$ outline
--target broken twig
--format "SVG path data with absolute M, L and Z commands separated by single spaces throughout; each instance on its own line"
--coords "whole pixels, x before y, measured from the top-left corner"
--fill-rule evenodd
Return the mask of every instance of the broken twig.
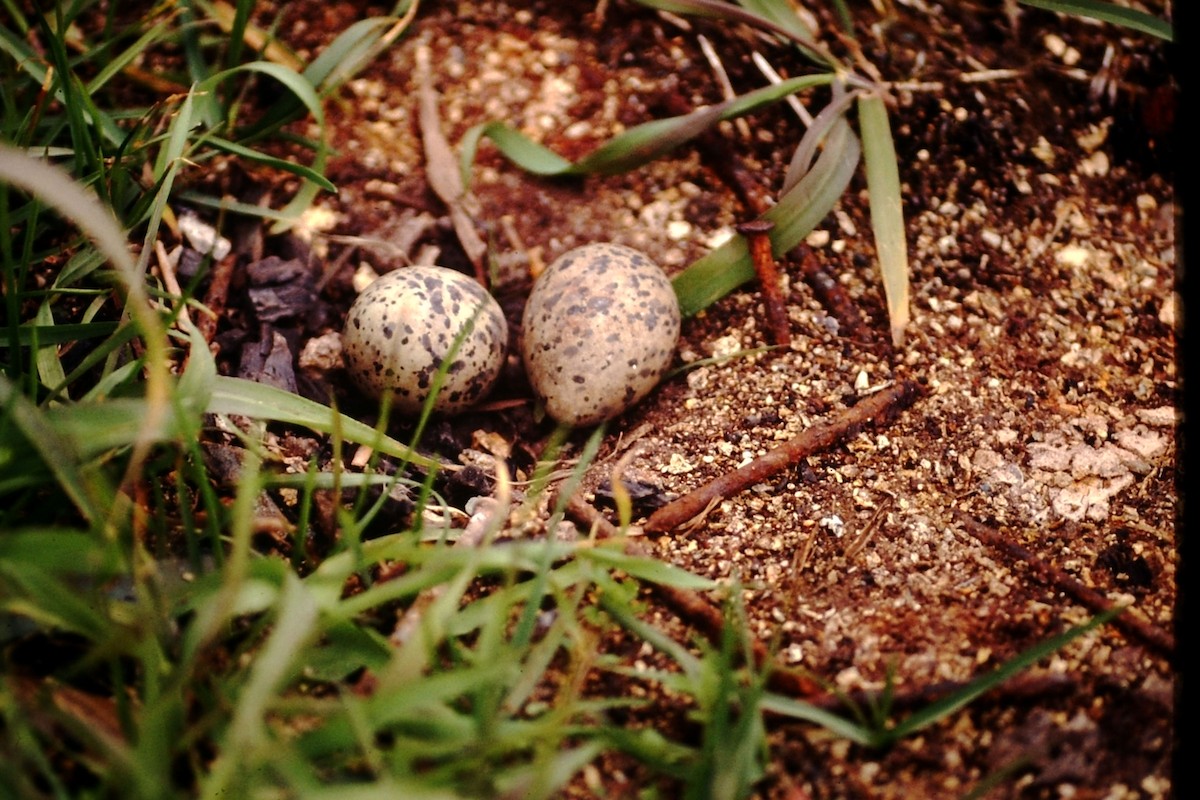
M 238 259 L 237 254 L 231 253 L 213 264 L 209 286 L 203 304 L 211 311 L 211 315 L 201 315 L 197 321 L 197 327 L 205 340 L 211 345 L 216 335 L 219 320 L 223 317 L 227 304 L 229 291 L 234 275 L 234 268 Z
M 814 252 L 805 245 L 801 250 L 798 260 L 800 268 L 806 282 L 812 289 L 817 299 L 837 321 L 839 332 L 845 337 L 861 344 L 872 346 L 878 350 L 879 340 L 876 332 L 867 324 L 857 302 L 850 297 L 844 286 L 825 270 Z
M 760 218 L 737 226 L 737 231 L 747 238 L 752 262 L 758 277 L 763 296 L 770 343 L 777 346 L 788 346 L 791 341 L 790 325 L 785 301 L 782 293 L 781 280 L 773 251 L 773 247 L 769 234 L 774 225 L 770 220 Z
M 659 509 L 648 520 L 642 528 L 648 533 L 662 533 L 682 525 L 703 511 L 714 499 L 725 499 L 795 464 L 803 458 L 828 447 L 869 424 L 878 424 L 913 404 L 923 392 L 923 387 L 916 382 L 902 381 L 865 398 L 854 406 L 841 412 L 832 420 L 810 427 L 787 442 L 744 466 L 722 476 Z
M 960 510 L 955 516 L 968 533 L 980 542 L 1030 566 L 1042 582 L 1070 596 L 1096 614 L 1112 610 L 1117 605 L 1100 593 L 1007 538 L 998 530 L 976 520 Z M 1147 619 L 1135 609 L 1127 609 L 1109 623 L 1127 635 L 1154 649 L 1169 660 L 1173 660 L 1175 655 L 1175 643 L 1173 635 Z

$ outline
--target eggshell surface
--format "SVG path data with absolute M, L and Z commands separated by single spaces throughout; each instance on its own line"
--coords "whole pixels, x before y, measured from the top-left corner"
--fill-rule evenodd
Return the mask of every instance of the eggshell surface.
M 463 273 L 436 265 L 400 268 L 382 276 L 369 285 L 352 304 L 343 333 L 343 354 L 349 375 L 362 390 L 378 398 L 390 392 L 395 410 L 408 414 L 418 414 L 431 391 L 434 378 L 461 332 L 470 326 L 449 365 L 433 409 L 450 414 L 474 405 L 491 390 L 502 368 L 508 328 L 498 303 L 479 283 Z
M 527 302 L 522 321 L 522 354 L 531 385 L 552 418 L 571 426 L 593 425 L 616 416 L 646 396 L 663 376 L 673 361 L 681 326 L 681 314 L 671 282 L 660 267 L 639 251 L 620 245 L 599 242 L 571 250 L 552 263 L 538 279 Z

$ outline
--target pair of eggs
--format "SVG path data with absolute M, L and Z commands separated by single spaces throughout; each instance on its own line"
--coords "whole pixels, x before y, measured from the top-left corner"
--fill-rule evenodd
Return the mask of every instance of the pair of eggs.
M 551 417 L 570 426 L 593 425 L 618 415 L 650 392 L 671 365 L 680 330 L 681 314 L 671 283 L 661 269 L 642 253 L 621 245 L 602 243 L 575 248 L 558 258 L 539 277 L 527 301 L 522 320 L 521 350 L 530 383 Z M 405 413 L 418 413 L 441 375 L 434 410 L 453 414 L 475 404 L 491 390 L 503 365 L 507 333 L 506 319 L 494 298 L 473 279 L 457 271 L 435 266 L 403 268 L 383 275 L 364 290 L 351 307 L 342 339 L 347 370 L 359 387 L 376 397 L 391 393 L 395 409 Z

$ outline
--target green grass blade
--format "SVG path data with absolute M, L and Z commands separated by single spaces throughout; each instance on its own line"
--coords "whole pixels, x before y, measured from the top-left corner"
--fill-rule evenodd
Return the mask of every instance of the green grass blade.
M 863 746 L 872 746 L 876 744 L 876 738 L 872 731 L 859 724 L 834 713 L 798 699 L 766 692 L 761 701 L 762 709 L 779 715 L 807 721 L 818 725 L 836 735 Z
M 37 349 L 35 357 L 38 375 L 43 385 L 48 386 L 61 386 L 65 379 L 65 370 L 59 357 L 58 348 L 53 345 L 45 345 L 39 340 L 36 344 Z M 40 304 L 35 316 L 35 322 L 40 326 L 53 326 L 53 315 L 49 301 L 45 300 Z
M 460 148 L 460 167 L 463 174 L 464 186 L 469 185 L 470 172 L 480 140 L 486 137 L 511 161 L 523 169 L 536 175 L 549 176 L 565 174 L 571 169 L 572 163 L 546 147 L 533 141 L 501 122 L 488 122 L 473 127 L 464 135 Z
M 148 49 L 163 39 L 168 27 L 167 22 L 160 22 L 152 27 L 148 28 L 137 40 L 119 54 L 103 63 L 100 69 L 96 74 L 87 84 L 87 89 L 90 94 L 95 94 L 124 69 L 135 61 Z
M 857 168 L 861 150 L 857 139 L 845 120 L 833 126 L 823 151 L 812 168 L 764 217 L 776 223 L 771 235 L 774 252 L 778 255 L 793 249 L 827 215 L 847 188 Z M 684 316 L 692 316 L 707 307 L 755 276 L 744 237 L 737 236 L 695 262 L 672 280 Z
M 794 78 L 760 88 L 735 98 L 683 115 L 642 123 L 616 136 L 573 164 L 500 122 L 484 123 L 473 128 L 463 137 L 460 160 L 466 182 L 480 139 L 486 136 L 507 158 L 531 173 L 546 176 L 601 174 L 615 174 L 628 171 L 656 159 L 706 132 L 719 122 L 736 118 L 773 104 L 796 92 L 832 83 L 835 77 L 831 72 Z
M 46 79 L 47 69 L 45 61 L 37 55 L 27 43 L 5 25 L 0 27 L 0 53 L 8 56 L 16 67 L 30 78 L 32 82 L 38 85 L 43 85 Z M 10 75 L 9 79 L 15 79 L 16 75 Z
M 611 577 L 604 574 L 597 576 L 596 586 L 599 591 L 599 606 L 632 634 L 651 645 L 673 659 L 685 675 L 693 681 L 699 680 L 703 670 L 703 661 L 664 632 L 638 617 L 633 606 L 633 597 L 628 589 Z
M 117 398 L 98 403 L 80 403 L 50 407 L 45 414 L 46 422 L 58 433 L 60 442 L 70 444 L 69 453 L 82 460 L 89 460 L 115 449 L 127 447 L 137 442 L 158 443 L 170 439 L 174 417 L 171 413 L 160 417 L 153 424 L 149 423 L 149 408 L 146 400 L 133 398 Z
M 383 37 L 393 25 L 399 21 L 398 17 L 387 16 L 359 20 L 338 35 L 304 70 L 303 76 L 320 90 L 323 96 L 335 90 L 356 75 L 375 54 Z
M 615 547 L 601 546 L 595 548 L 579 550 L 577 557 L 584 560 L 589 560 L 606 567 L 620 570 L 633 577 L 658 584 L 699 591 L 707 591 L 719 587 L 718 583 L 668 563 L 655 559 L 630 555 Z
M 88 248 L 82 248 L 69 258 L 66 264 L 55 279 L 53 287 L 57 290 L 72 287 L 79 283 L 106 263 L 105 253 Z
M 211 208 L 222 212 L 236 214 L 252 218 L 258 218 L 286 223 L 291 219 L 281 211 L 253 204 L 238 201 L 223 197 L 215 197 L 192 190 L 180 189 L 175 196 L 177 200 L 202 207 Z
M 899 173 L 894 144 L 883 98 L 877 95 L 859 96 L 858 107 L 872 224 L 888 313 L 893 346 L 900 347 L 909 321 L 909 269 Z
M 327 96 L 356 74 L 376 52 L 388 27 L 396 22 L 395 17 L 380 17 L 359 20 L 341 33 L 302 71 L 303 78 L 318 90 L 319 96 Z M 284 95 L 273 102 L 260 119 L 243 132 L 248 139 L 255 139 L 276 130 L 297 118 L 304 111 L 304 105 L 295 95 Z
M 754 11 L 720 0 L 636 0 L 640 5 L 681 15 L 690 15 L 743 23 L 775 33 L 796 43 L 814 59 L 832 66 L 837 62 L 821 46 L 808 36 L 804 26 L 789 20 L 777 21 Z M 762 3 L 752 4 L 761 7 Z
M 111 547 L 88 532 L 70 529 L 39 528 L 35 529 L 7 529 L 0 538 L 0 562 L 13 565 L 31 565 L 49 574 L 62 575 L 83 575 L 102 580 L 116 574 L 120 566 Z
M 1060 13 L 1091 18 L 1112 23 L 1168 41 L 1174 41 L 1172 24 L 1145 12 L 1102 0 L 1017 0 L 1024 5 Z
M 181 423 L 188 425 L 199 425 L 200 417 L 210 405 L 217 373 L 215 360 L 202 335 L 193 325 L 189 325 L 188 335 L 189 343 L 189 353 L 187 365 L 177 384 L 176 399 Z
M 209 413 L 246 416 L 256 419 L 300 425 L 324 433 L 333 433 L 336 427 L 344 439 L 369 446 L 394 457 L 406 459 L 423 468 L 436 469 L 440 465 L 434 460 L 421 455 L 411 448 L 365 424 L 313 401 L 273 387 L 243 379 L 217 375 L 213 381 L 213 394 L 208 409 Z
M 187 151 L 187 144 L 192 130 L 200 126 L 201 122 L 196 106 L 198 89 L 193 88 L 184 98 L 177 112 L 173 115 L 164 146 L 158 150 L 153 172 L 155 183 L 159 188 L 156 194 L 157 205 L 163 206 L 168 198 L 181 162 Z M 151 225 L 152 229 L 145 239 L 147 251 L 152 251 L 152 247 L 157 230 L 157 225 Z M 151 220 L 155 219 L 156 215 L 151 211 Z M 157 214 L 157 221 L 161 221 L 161 214 Z M 148 255 L 144 255 L 143 261 L 148 260 Z
M 224 80 L 245 74 L 262 74 L 278 82 L 308 110 L 324 137 L 325 123 L 322 105 L 313 84 L 302 75 L 280 65 L 268 62 L 256 61 L 217 73 L 198 85 L 197 90 L 198 94 L 212 94 Z M 310 206 L 316 195 L 324 187 L 310 180 L 305 180 L 299 191 L 281 212 L 282 218 L 272 229 L 272 233 L 278 233 L 289 227 L 289 223 Z M 323 172 L 327 155 L 327 149 L 322 138 L 316 149 L 310 169 L 319 174 Z
M 234 779 L 240 765 L 254 767 L 254 759 L 267 757 L 264 749 L 268 744 L 266 718 L 272 700 L 299 666 L 297 662 L 306 642 L 316 634 L 318 618 L 317 606 L 301 580 L 294 573 L 288 572 L 285 577 L 272 630 L 265 644 L 256 654 L 248 679 L 237 699 L 227 738 L 205 782 L 203 796 L 215 797 L 223 794 Z
M 599 756 L 604 748 L 600 742 L 590 742 L 577 747 L 560 749 L 531 765 L 522 767 L 498 777 L 497 784 L 503 796 L 527 798 L 531 800 L 558 796 L 571 779 Z
M 52 574 L 33 564 L 0 562 L 0 610 L 28 618 L 38 623 L 77 633 L 96 641 L 105 639 L 112 626 L 102 611 L 103 603 L 97 602 L 91 591 L 86 591 L 63 581 L 60 575 Z
M 723 102 L 681 116 L 648 122 L 630 129 L 614 138 L 594 152 L 585 157 L 570 170 L 570 174 L 613 173 L 623 172 L 655 159 L 702 134 L 720 122 L 736 118 L 775 103 L 797 92 L 831 83 L 836 78 L 831 72 L 794 78 L 760 88 Z
M 1046 639 L 1029 648 L 991 672 L 974 680 L 962 689 L 914 713 L 897 724 L 893 729 L 883 732 L 880 744 L 885 746 L 941 720 L 964 707 L 977 698 L 1017 674 L 1034 665 L 1076 639 L 1106 624 L 1124 611 L 1124 607 L 1118 607 L 1097 615 L 1084 624 L 1073 627 L 1063 633 Z
M 291 173 L 312 182 L 317 185 L 319 189 L 331 192 L 336 192 L 338 187 L 322 174 L 310 167 L 283 159 L 269 156 L 261 152 L 232 141 L 216 136 L 205 137 L 205 143 L 218 150 L 244 158 L 249 161 L 267 167 Z
M 170 383 L 165 331 L 159 318 L 151 308 L 144 283 L 128 250 L 124 234 L 109 209 L 101 205 L 96 198 L 58 169 L 0 143 L 0 180 L 13 184 L 39 197 L 88 234 L 98 248 L 116 267 L 127 294 L 126 308 L 143 333 L 147 370 L 147 403 L 144 424 L 149 433 L 161 426 L 169 412 Z M 149 439 L 138 436 L 130 463 L 130 471 L 146 456 Z
M 109 336 L 115 332 L 119 326 L 117 322 L 95 322 L 89 323 L 47 325 L 27 324 L 16 327 L 16 347 L 28 347 L 36 340 L 39 346 L 46 346 Z M 7 340 L 0 340 L 0 349 L 9 349 L 13 342 Z
M 810 29 L 788 0 L 738 0 L 740 5 L 749 11 L 769 20 L 776 25 L 790 33 L 796 41 L 811 40 L 816 41 L 816 33 Z
M 781 186 L 781 193 L 786 194 L 809 170 L 822 142 L 826 140 L 835 125 L 845 125 L 845 114 L 856 98 L 858 92 L 846 92 L 840 82 L 833 85 L 833 99 L 812 121 L 793 154 Z
M 82 460 L 71 437 L 64 435 L 54 420 L 19 393 L 4 375 L 0 373 L 0 408 L 4 417 L 12 422 L 25 441 L 0 441 L 0 469 L 4 466 L 4 451 L 15 454 L 25 452 L 31 445 L 54 475 L 57 482 L 82 516 L 91 522 L 102 516 L 103 497 L 108 495 L 107 491 L 97 495 L 97 477 L 86 479 L 81 466 Z
M 224 59 L 225 68 L 231 68 L 240 62 L 243 48 L 245 44 L 245 35 L 254 3 L 242 1 L 236 2 L 233 19 L 229 27 L 228 38 L 228 46 Z

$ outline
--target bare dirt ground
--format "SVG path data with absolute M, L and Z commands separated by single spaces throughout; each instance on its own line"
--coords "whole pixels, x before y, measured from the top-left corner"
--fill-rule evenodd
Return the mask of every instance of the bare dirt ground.
M 857 20 L 865 57 L 895 86 L 890 111 L 904 184 L 912 276 L 912 322 L 902 347 L 890 345 L 861 179 L 804 245 L 784 259 L 791 346 L 703 364 L 672 375 L 644 402 L 612 423 L 585 499 L 592 503 L 618 458 L 651 503 L 685 494 L 898 381 L 917 381 L 924 391 L 912 407 L 717 504 L 691 526 L 643 539 L 657 556 L 705 576 L 741 583 L 752 627 L 764 642 L 778 641 L 779 661 L 849 691 L 881 688 L 892 672 L 902 699 L 916 700 L 933 686 L 969 679 L 1097 612 L 1071 590 L 1081 584 L 1106 601 L 1128 604 L 1140 627 L 1107 627 L 1076 642 L 1010 687 L 883 753 L 862 751 L 809 726 L 772 720 L 773 763 L 765 797 L 959 797 L 997 773 L 1007 776 L 989 796 L 1118 798 L 1170 796 L 1173 703 L 1172 626 L 1176 589 L 1176 220 L 1171 139 L 1175 94 L 1164 47 L 1140 35 L 1026 9 L 1012 17 L 998 2 L 940 6 L 912 0 Z M 313 241 L 325 312 L 311 317 L 299 343 L 336 330 L 353 296 L 353 275 L 427 259 L 470 269 L 429 184 L 417 121 L 416 50 L 430 48 L 444 131 L 452 144 L 474 123 L 498 118 L 572 159 L 626 127 L 721 99 L 720 86 L 699 44 L 707 36 L 740 92 L 765 82 L 749 59 L 755 49 L 786 75 L 804 68 L 798 55 L 738 27 L 681 22 L 627 4 L 460 2 L 423 6 L 412 31 L 329 107 L 338 154 L 329 173 L 341 192 L 319 202 L 329 217 Z M 529 286 L 531 269 L 586 241 L 613 241 L 637 247 L 675 274 L 753 215 L 729 179 L 731 164 L 765 193 L 775 193 L 803 128 L 785 103 L 633 173 L 563 182 L 532 178 L 484 145 L 474 171 L 475 218 L 496 259 L 496 293 L 514 321 Z M 518 472 L 551 429 L 536 419 L 515 357 L 489 407 L 437 425 L 430 443 L 450 455 L 503 441 Z M 680 366 L 765 345 L 762 298 L 751 284 L 684 322 Z M 337 3 L 290 5 L 278 34 L 310 56 L 364 10 Z M 599 778 L 611 796 L 635 796 L 643 778 L 615 762 Z M 851 310 L 824 302 L 803 267 L 806 259 L 832 280 Z M 299 368 L 300 390 L 319 397 L 340 378 Z M 231 318 L 222 355 L 235 370 L 239 324 Z M 342 406 L 367 419 L 373 405 L 343 389 Z M 655 615 L 687 636 L 688 621 L 661 607 Z M 996 541 L 1025 549 L 1024 561 Z

